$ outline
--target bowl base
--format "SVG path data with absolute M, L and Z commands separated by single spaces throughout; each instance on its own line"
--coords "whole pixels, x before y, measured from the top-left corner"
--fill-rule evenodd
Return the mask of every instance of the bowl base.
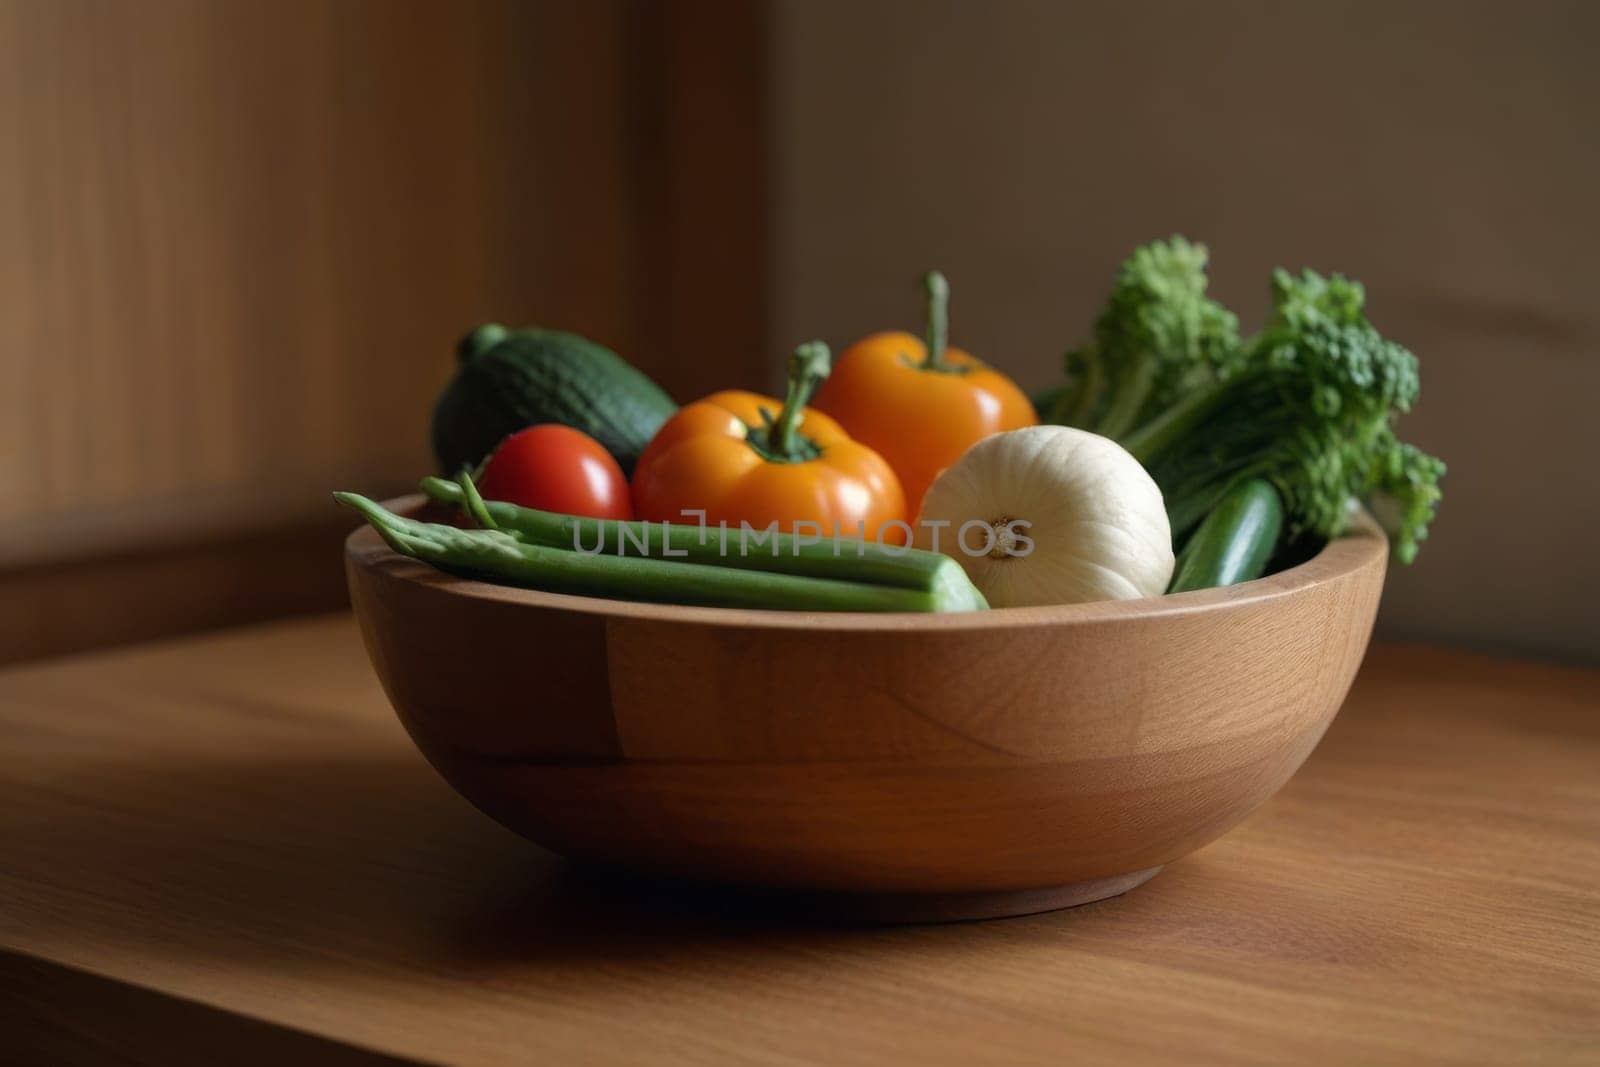
M 788 924 L 857 925 L 935 924 L 1017 917 L 1071 908 L 1119 896 L 1149 881 L 1163 869 L 1163 865 L 1104 878 L 1024 890 L 954 892 L 872 891 L 779 889 L 685 880 L 665 873 L 647 873 L 571 856 L 575 891 L 587 901 L 602 899 L 624 909 L 643 907 L 647 912 Z
M 893 924 L 908 923 L 939 923 L 1016 917 L 1069 908 L 1118 896 L 1147 882 L 1162 870 L 1160 866 L 1110 877 L 1026 890 L 937 893 L 811 893 L 794 895 L 795 910 L 811 918 Z

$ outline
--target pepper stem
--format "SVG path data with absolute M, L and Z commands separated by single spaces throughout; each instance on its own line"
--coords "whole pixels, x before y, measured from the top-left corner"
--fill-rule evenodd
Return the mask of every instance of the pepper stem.
M 799 453 L 796 438 L 803 410 L 820 384 L 829 375 L 831 368 L 830 350 L 822 341 L 809 341 L 798 346 L 788 360 L 788 381 L 784 405 L 768 430 L 768 449 L 774 455 L 787 458 L 796 458 Z
M 947 369 L 944 361 L 948 339 L 948 315 L 949 285 L 943 274 L 936 270 L 927 273 L 924 278 L 927 301 L 926 353 L 919 369 L 938 371 Z

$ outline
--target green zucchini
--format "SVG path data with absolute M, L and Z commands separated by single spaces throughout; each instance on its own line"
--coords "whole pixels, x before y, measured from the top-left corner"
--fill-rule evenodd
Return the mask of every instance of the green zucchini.
M 1283 525 L 1283 504 L 1278 490 L 1265 479 L 1251 478 L 1232 486 L 1201 522 L 1179 555 L 1169 593 L 1175 593 L 1231 585 L 1261 577 L 1272 557 Z
M 725 567 L 684 561 L 584 553 L 525 542 L 503 531 L 491 529 L 467 530 L 400 517 L 361 495 L 340 492 L 334 498 L 360 512 L 395 551 L 453 573 L 516 586 L 599 597 L 681 604 L 803 611 L 881 612 L 936 612 L 982 610 L 988 605 L 957 564 L 953 569 L 958 581 L 929 590 L 746 569 L 734 558 Z
M 452 476 L 463 468 L 474 468 L 507 436 L 534 424 L 556 423 L 573 427 L 597 439 L 628 473 L 651 438 L 677 408 L 669 396 L 643 374 L 606 347 L 571 333 L 540 329 L 509 329 L 498 324 L 486 324 L 469 333 L 458 346 L 458 368 L 436 402 L 432 423 L 433 447 L 442 471 Z

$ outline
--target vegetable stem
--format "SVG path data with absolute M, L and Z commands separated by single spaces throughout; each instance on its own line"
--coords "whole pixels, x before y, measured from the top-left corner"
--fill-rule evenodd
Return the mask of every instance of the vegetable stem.
M 464 470 L 458 475 L 457 484 L 461 491 L 463 508 L 481 527 L 491 530 L 499 529 L 499 524 L 490 514 L 470 472 Z
M 820 384 L 830 373 L 830 353 L 827 345 L 820 341 L 811 341 L 798 345 L 788 362 L 788 381 L 784 405 L 768 430 L 768 449 L 775 456 L 787 461 L 796 461 L 806 458 L 801 452 L 797 439 L 797 428 L 801 421 L 803 410 Z
M 465 363 L 488 351 L 510 336 L 511 331 L 501 324 L 495 323 L 485 323 L 466 335 L 457 345 L 457 357 L 460 362 Z
M 1090 346 L 1078 354 L 1079 372 L 1074 387 L 1069 395 L 1060 399 L 1052 411 L 1050 421 L 1072 426 L 1086 427 L 1090 416 L 1099 400 L 1104 387 L 1105 372 L 1103 361 L 1097 348 Z
M 927 296 L 926 352 L 920 370 L 944 371 L 950 369 L 945 361 L 948 341 L 948 314 L 949 286 L 945 276 L 935 269 L 924 276 L 924 284 Z
M 1123 436 L 1101 432 L 1106 436 L 1112 436 L 1148 468 L 1164 454 L 1165 450 L 1182 439 L 1219 409 L 1230 398 L 1239 379 L 1232 379 L 1219 384 L 1202 388 L 1190 393 L 1157 416 Z
M 1147 359 L 1137 365 L 1131 378 L 1118 393 L 1094 430 L 1101 435 L 1119 441 L 1127 435 L 1148 399 L 1156 378 L 1156 363 Z

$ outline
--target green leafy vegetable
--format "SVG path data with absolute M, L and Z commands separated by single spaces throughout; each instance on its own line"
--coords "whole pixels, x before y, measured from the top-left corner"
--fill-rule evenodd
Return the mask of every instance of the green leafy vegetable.
M 1156 242 L 1137 249 L 1121 267 L 1107 305 L 1095 323 L 1092 342 L 1066 354 L 1067 386 L 1047 398 L 1047 421 L 1077 426 L 1117 440 L 1182 398 L 1189 389 L 1209 383 L 1232 368 L 1240 359 L 1237 318 L 1230 311 L 1206 297 L 1207 248 L 1175 236 L 1170 242 Z
M 1282 496 L 1291 535 L 1309 532 L 1331 539 L 1345 530 L 1354 498 L 1366 499 L 1389 527 L 1397 560 L 1411 562 L 1437 507 L 1443 463 L 1396 438 L 1391 420 L 1410 409 L 1418 394 L 1417 358 L 1405 348 L 1383 337 L 1365 316 L 1362 285 L 1337 275 L 1276 271 L 1272 278 L 1272 315 L 1257 336 L 1241 342 L 1233 315 L 1206 296 L 1206 249 L 1177 237 L 1141 248 L 1124 264 L 1091 344 L 1067 355 L 1068 388 L 1050 398 L 1049 417 L 1115 438 L 1145 464 L 1163 490 L 1175 536 L 1192 528 L 1239 482 L 1256 476 L 1270 481 Z

